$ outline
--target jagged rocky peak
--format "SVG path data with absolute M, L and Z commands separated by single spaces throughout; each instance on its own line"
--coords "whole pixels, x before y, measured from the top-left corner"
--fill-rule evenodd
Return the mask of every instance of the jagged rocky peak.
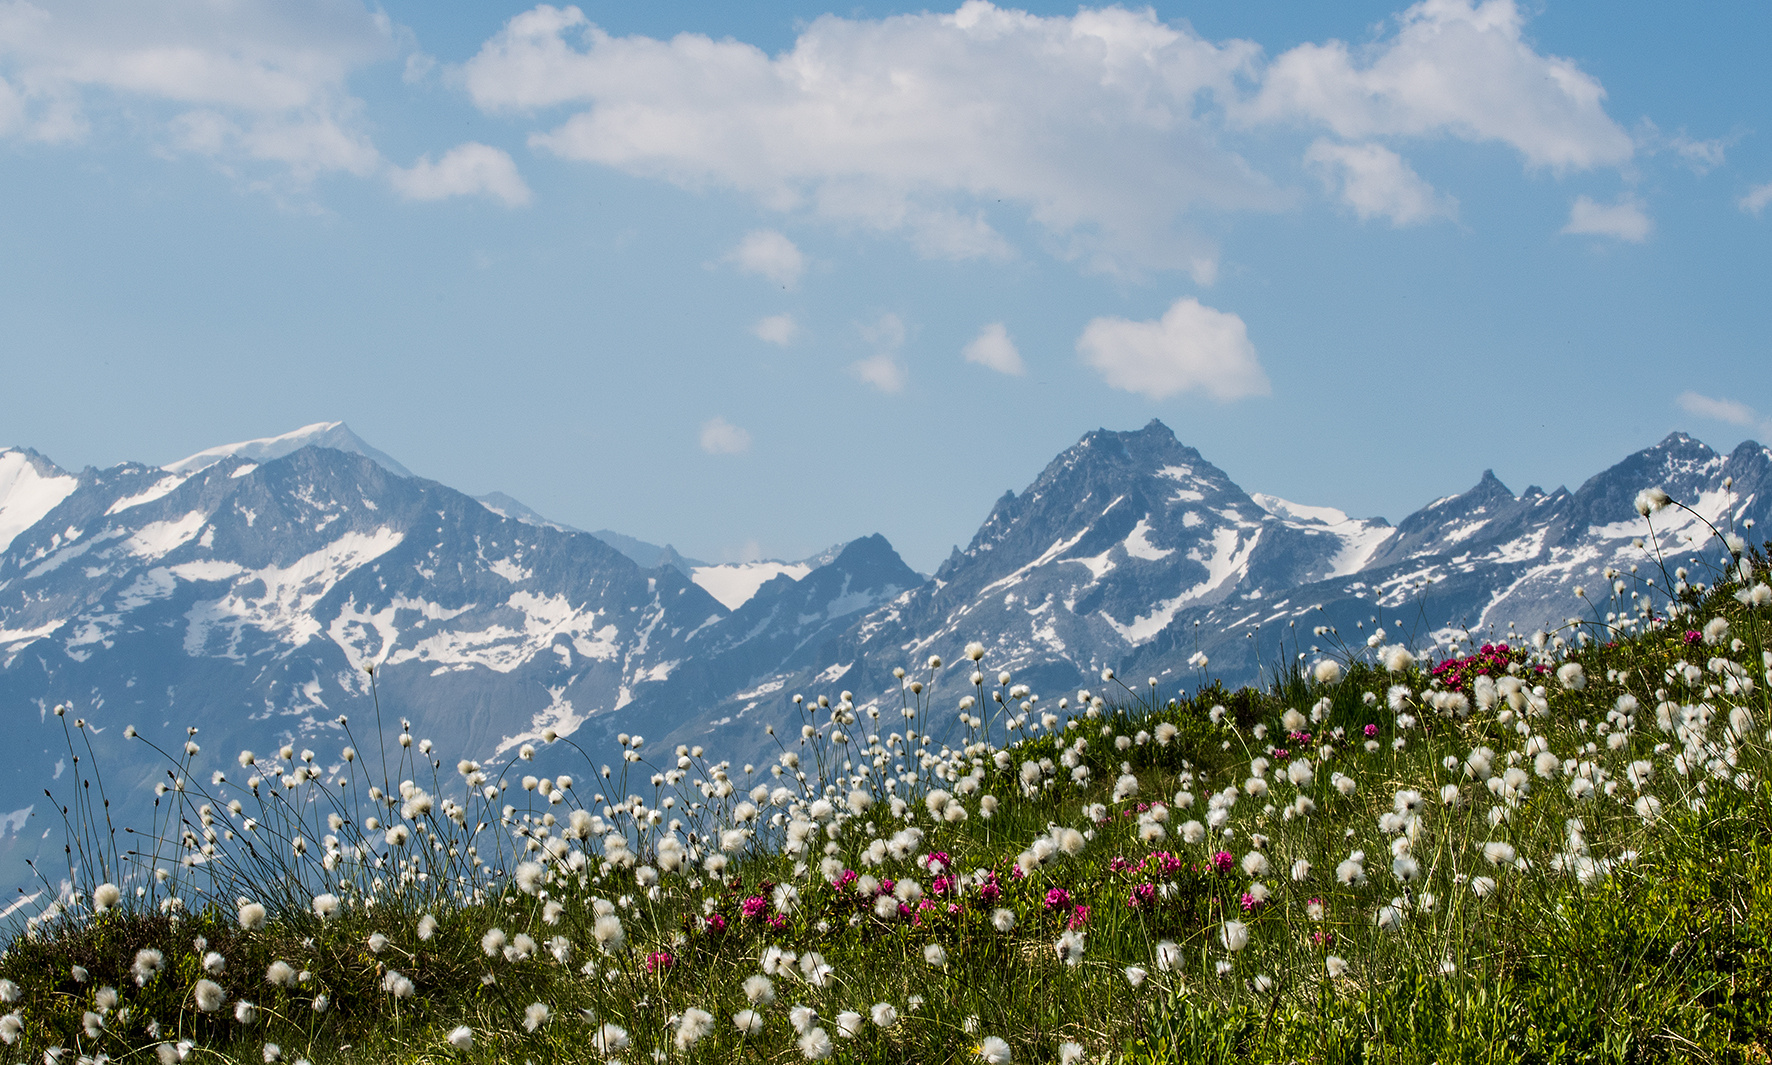
M 825 610 L 827 616 L 836 617 L 875 605 L 923 583 L 924 577 L 908 566 L 883 535 L 876 533 L 850 542 L 827 564 L 815 570 L 801 581 L 815 586 L 829 600 Z
M 1053 560 L 1102 555 L 1116 543 L 1124 543 L 1132 558 L 1161 559 L 1180 545 L 1211 537 L 1214 528 L 1226 522 L 1256 525 L 1265 512 L 1223 473 L 1194 449 L 1180 443 L 1166 425 L 1155 419 L 1137 431 L 1095 430 L 1055 458 L 1018 497 L 1012 490 L 999 499 L 967 549 L 943 565 L 943 580 L 964 569 L 1007 572 L 1051 551 Z

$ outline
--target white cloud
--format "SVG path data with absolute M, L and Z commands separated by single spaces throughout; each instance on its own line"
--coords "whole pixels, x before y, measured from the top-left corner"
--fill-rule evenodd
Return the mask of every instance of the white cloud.
M 749 232 L 727 256 L 727 260 L 736 263 L 741 272 L 760 276 L 788 289 L 795 287 L 805 268 L 803 252 L 787 237 L 771 228 Z
M 1456 200 L 1438 193 L 1400 155 L 1376 143 L 1345 145 L 1318 138 L 1305 153 L 1306 164 L 1317 173 L 1330 193 L 1336 194 L 1364 220 L 1383 216 L 1399 227 L 1442 218 L 1456 217 Z
M 1573 202 L 1569 221 L 1560 232 L 1569 235 L 1584 235 L 1608 237 L 1634 243 L 1645 242 L 1654 225 L 1640 202 L 1629 196 L 1623 197 L 1614 205 L 1601 204 L 1582 194 Z
M 438 200 L 456 196 L 484 194 L 499 200 L 511 207 L 525 205 L 531 200 L 531 193 L 510 156 L 503 150 L 470 141 L 451 149 L 435 164 L 425 155 L 410 169 L 393 168 L 389 169 L 389 181 L 401 195 L 413 200 Z
M 752 328 L 753 335 L 764 341 L 783 346 L 791 344 L 798 336 L 800 331 L 798 323 L 791 313 L 778 314 L 760 319 Z
M 1015 254 L 990 213 L 1023 213 L 1053 238 L 1046 246 L 1101 270 L 1186 269 L 1205 284 L 1216 274 L 1217 249 L 1188 220 L 1202 213 L 1281 209 L 1293 199 L 1238 154 L 1236 137 L 1276 124 L 1331 130 L 1344 141 L 1446 137 L 1510 145 L 1532 166 L 1562 171 L 1623 164 L 1633 157 L 1632 138 L 1605 113 L 1603 85 L 1571 60 L 1541 53 L 1523 36 L 1525 18 L 1512 0 L 1422 0 L 1397 18 L 1393 33 L 1363 49 L 1337 41 L 1297 46 L 1268 62 L 1252 41 L 1210 42 L 1145 10 L 1108 7 L 1049 17 L 968 0 L 955 11 L 871 19 L 824 15 L 805 25 L 791 47 L 775 55 L 740 41 L 684 33 L 668 40 L 609 34 L 575 7 L 539 6 L 510 20 L 463 68 L 463 83 L 484 111 L 520 114 L 567 107 L 531 137 L 537 149 L 694 189 L 736 189 L 775 211 L 797 211 L 908 238 L 925 256 L 954 259 L 1002 258 Z M 1392 200 L 1382 214 L 1446 208 L 1450 199 Z
M 1664 134 L 1653 120 L 1644 115 L 1636 124 L 1635 140 L 1638 151 L 1652 155 L 1670 151 L 1684 162 L 1693 172 L 1701 176 L 1725 164 L 1728 149 L 1739 137 L 1700 139 L 1693 138 L 1683 129 L 1671 136 Z
M 134 0 L 71 0 L 44 8 L 16 2 L 0 7 L 0 75 L 7 87 L 0 95 L 0 130 L 43 140 L 77 141 L 89 135 L 92 111 L 121 111 L 129 125 L 160 131 L 173 149 L 279 164 L 301 179 L 326 170 L 368 175 L 378 170 L 379 157 L 360 121 L 361 103 L 348 92 L 347 79 L 355 71 L 396 56 L 402 35 L 384 15 L 369 10 L 356 0 L 243 0 L 222 4 L 201 0 L 166 0 L 148 5 Z
M 851 364 L 850 370 L 857 378 L 883 392 L 893 395 L 902 392 L 907 382 L 907 370 L 895 354 L 903 344 L 908 332 L 902 320 L 897 314 L 885 313 L 874 323 L 860 325 L 858 329 L 864 340 L 877 348 L 876 354 Z
M 1117 317 L 1102 317 L 1090 320 L 1076 343 L 1079 354 L 1111 387 L 1161 400 L 1176 394 L 1198 390 L 1221 402 L 1269 393 L 1270 385 L 1240 316 L 1206 307 L 1191 297 L 1177 300 L 1158 321 L 1134 321 Z
M 1561 171 L 1622 164 L 1633 156 L 1632 138 L 1603 111 L 1605 92 L 1599 81 L 1568 59 L 1540 54 L 1522 37 L 1524 18 L 1512 0 L 1422 0 L 1399 16 L 1396 35 L 1356 54 L 1342 41 L 1300 45 L 1277 57 L 1265 73 L 1260 90 L 1252 101 L 1235 109 L 1243 122 L 1306 121 L 1325 125 L 1346 140 L 1392 135 L 1425 136 L 1448 135 L 1471 141 L 1497 141 L 1515 148 L 1529 164 Z
M 907 373 L 905 368 L 895 355 L 889 352 L 882 352 L 851 364 L 850 370 L 857 378 L 883 392 L 893 395 L 902 392 L 906 383 Z
M 1676 403 L 1684 411 L 1695 416 L 1736 426 L 1746 427 L 1772 439 L 1772 419 L 1763 418 L 1751 407 L 1739 401 L 1712 397 L 1691 391 L 1686 391 L 1677 396 Z
M 465 81 L 477 104 L 492 112 L 575 105 L 579 112 L 532 139 L 540 149 L 685 186 L 735 188 L 778 210 L 806 209 L 824 218 L 906 236 L 927 256 L 959 259 L 1004 256 L 1012 251 L 980 208 L 1001 199 L 1015 205 L 1063 242 L 1064 251 L 1108 268 L 1118 263 L 1184 267 L 1215 256 L 1209 244 L 1178 229 L 1178 220 L 1192 209 L 1276 208 L 1286 199 L 1220 140 L 1208 101 L 1236 91 L 1234 78 L 1249 72 L 1259 50 L 1247 41 L 1216 45 L 1142 11 L 1085 9 L 1070 17 L 1041 17 L 972 0 L 951 14 L 915 14 L 872 20 L 823 15 L 806 26 L 792 48 L 774 57 L 748 44 L 684 33 L 668 41 L 611 35 L 589 24 L 577 9 L 538 8 L 512 19 L 465 67 Z
M 1772 182 L 1753 187 L 1737 202 L 1740 209 L 1757 217 L 1761 214 L 1768 204 L 1772 202 Z
M 859 325 L 858 329 L 864 340 L 884 350 L 894 350 L 902 346 L 906 338 L 907 330 L 899 315 L 885 312 L 875 323 Z
M 739 454 L 748 451 L 752 441 L 750 433 L 743 428 L 733 425 L 720 415 L 703 422 L 700 430 L 699 439 L 701 448 L 709 454 Z
M 1019 376 L 1025 372 L 1024 364 L 1003 323 L 997 322 L 985 326 L 974 340 L 968 343 L 963 350 L 963 356 L 967 362 L 975 363 L 1006 375 Z

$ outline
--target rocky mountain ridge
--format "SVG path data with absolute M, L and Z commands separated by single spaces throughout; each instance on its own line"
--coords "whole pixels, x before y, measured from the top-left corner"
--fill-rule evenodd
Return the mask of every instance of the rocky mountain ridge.
M 1632 504 L 1639 489 L 1658 483 L 1692 508 L 1663 510 L 1653 521 L 1664 555 L 1701 554 L 1713 526 L 1746 529 L 1767 518 L 1772 451 L 1746 443 L 1726 457 L 1677 433 L 1569 490 L 1512 492 L 1489 473 L 1468 491 L 1437 500 L 1394 525 L 1246 491 L 1157 421 L 1138 431 L 1093 431 L 1053 460 L 1024 491 L 1001 496 L 969 544 L 927 578 L 908 568 L 882 536 L 864 536 L 806 561 L 710 572 L 665 547 L 646 565 L 594 535 L 550 522 L 507 497 L 481 501 L 412 474 L 335 422 L 209 451 L 164 468 L 133 464 L 69 474 L 33 451 L 0 450 L 0 719 L 25 756 L 0 774 L 0 881 L 22 883 L 23 857 L 60 854 L 41 794 L 73 757 L 52 706 L 71 704 L 101 751 L 116 794 L 139 795 L 164 769 L 143 745 L 117 742 L 126 723 L 170 751 L 191 724 L 223 749 L 286 741 L 333 753 L 380 707 L 384 724 L 403 717 L 454 756 L 497 757 L 551 729 L 590 751 L 610 750 L 616 731 L 760 756 L 771 742 L 762 729 L 792 719 L 791 696 L 855 691 L 858 704 L 897 705 L 902 687 L 892 671 L 983 641 L 990 665 L 1053 697 L 1097 684 L 1104 667 L 1172 689 L 1219 678 L 1240 684 L 1309 652 L 1317 624 L 1364 632 L 1379 624 L 1421 648 L 1457 629 L 1523 632 L 1586 610 L 1573 588 L 1648 557 L 1633 542 L 1651 531 Z M 961 669 L 929 676 L 934 707 L 969 691 Z

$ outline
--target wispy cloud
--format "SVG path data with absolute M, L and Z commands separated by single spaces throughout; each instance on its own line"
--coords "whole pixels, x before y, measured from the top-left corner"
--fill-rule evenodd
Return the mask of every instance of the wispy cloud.
M 435 164 L 426 155 L 410 168 L 391 168 L 389 174 L 390 183 L 404 197 L 415 200 L 438 200 L 456 196 L 483 195 L 496 199 L 513 208 L 530 203 L 531 192 L 508 153 L 484 144 L 469 142 L 451 149 Z
M 1634 198 L 1627 195 L 1614 204 L 1601 204 L 1582 194 L 1573 202 L 1569 220 L 1560 232 L 1566 235 L 1580 235 L 1605 237 L 1633 243 L 1644 243 L 1652 231 L 1653 224 L 1641 203 Z
M 740 454 L 749 450 L 752 442 L 751 433 L 731 423 L 721 416 L 716 416 L 704 422 L 700 429 L 699 440 L 702 450 L 712 455 Z
M 1234 147 L 1237 136 L 1291 126 L 1362 144 L 1337 166 L 1336 196 L 1399 224 L 1445 215 L 1452 200 L 1429 189 L 1396 151 L 1400 141 L 1450 139 L 1506 145 L 1528 166 L 1562 172 L 1621 165 L 1633 158 L 1633 139 L 1605 112 L 1603 85 L 1571 60 L 1538 52 L 1524 32 L 1526 16 L 1512 0 L 1423 0 L 1396 17 L 1392 32 L 1363 48 L 1337 41 L 1297 46 L 1269 60 L 1255 41 L 1212 42 L 1146 8 L 1100 7 L 1049 17 L 973 0 L 953 11 L 868 19 L 827 14 L 808 23 L 792 46 L 776 55 L 742 42 L 684 33 L 668 40 L 607 34 L 576 8 L 540 7 L 511 19 L 463 68 L 464 84 L 482 110 L 519 115 L 565 106 L 577 112 L 531 136 L 538 150 L 694 189 L 733 188 L 769 208 L 900 235 L 931 258 L 1000 258 L 1014 251 L 988 216 L 1012 204 L 1054 239 L 1046 245 L 1101 270 L 1186 269 L 1204 283 L 1216 273 L 1216 248 L 1187 220 L 1202 213 L 1284 209 L 1295 197 Z
M 1772 441 L 1772 418 L 1763 417 L 1753 408 L 1737 400 L 1707 396 L 1693 391 L 1684 391 L 1676 399 L 1676 404 L 1684 411 L 1695 416 L 1744 428 Z
M 1399 227 L 1457 216 L 1457 200 L 1436 192 L 1400 155 L 1378 144 L 1344 145 L 1320 138 L 1306 151 L 1305 160 L 1332 194 L 1337 194 L 1363 220 L 1382 217 Z
M 801 330 L 793 314 L 783 313 L 762 318 L 753 325 L 751 331 L 754 336 L 766 342 L 784 346 L 791 344 L 798 336 Z
M 727 261 L 735 263 L 741 272 L 762 277 L 790 290 L 796 286 L 805 268 L 804 253 L 787 237 L 773 228 L 749 232 L 726 257 Z
M 906 339 L 906 327 L 897 314 L 885 313 L 877 321 L 858 326 L 862 338 L 877 349 L 875 354 L 852 363 L 850 367 L 851 373 L 860 380 L 881 391 L 890 394 L 900 394 L 907 384 L 908 372 L 896 355 Z
M 1768 204 L 1772 202 L 1772 181 L 1753 187 L 1737 201 L 1740 209 L 1757 217 L 1762 213 Z

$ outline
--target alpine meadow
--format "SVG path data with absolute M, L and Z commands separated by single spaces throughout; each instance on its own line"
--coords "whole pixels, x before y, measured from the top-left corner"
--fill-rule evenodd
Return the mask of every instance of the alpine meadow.
M 746 0 L 480 0 L 0 0 L 0 934 L 0 1065 L 1772 1065 L 1772 25 L 1772 4 L 1577 0 Z

